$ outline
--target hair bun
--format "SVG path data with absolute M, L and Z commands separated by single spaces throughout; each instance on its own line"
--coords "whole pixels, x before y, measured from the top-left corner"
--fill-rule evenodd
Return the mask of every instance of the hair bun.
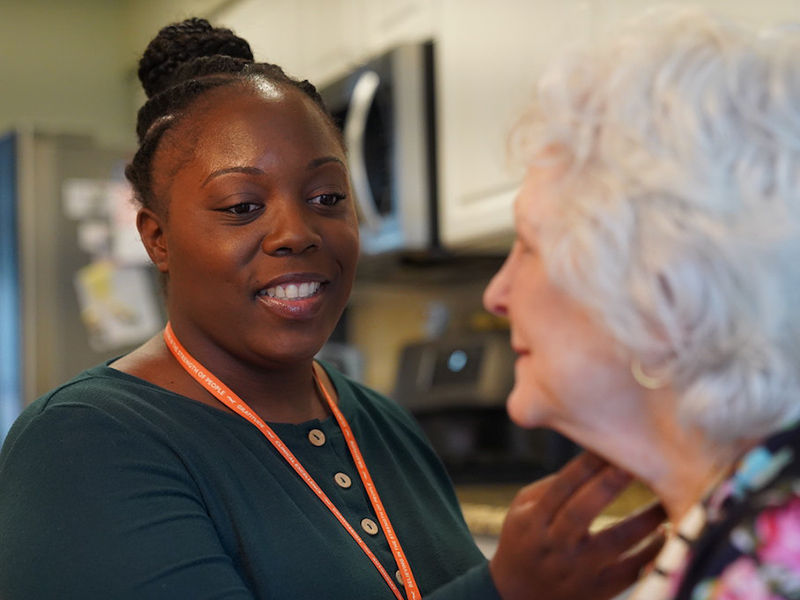
M 180 67 L 200 57 L 208 57 L 220 55 L 253 62 L 253 54 L 247 41 L 237 36 L 229 29 L 212 27 L 207 20 L 199 18 L 192 18 L 163 27 L 148 45 L 139 63 L 138 76 L 148 98 L 182 80 L 180 74 L 187 72 Z

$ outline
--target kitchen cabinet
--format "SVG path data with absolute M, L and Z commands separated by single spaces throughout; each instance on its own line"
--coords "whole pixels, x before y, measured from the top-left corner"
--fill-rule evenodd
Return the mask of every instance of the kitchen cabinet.
M 440 188 L 439 203 L 441 239 L 450 248 L 508 248 L 513 235 L 511 205 L 523 173 L 521 165 L 515 167 L 506 149 L 509 133 L 534 96 L 536 82 L 546 62 L 575 43 L 582 44 L 605 36 L 623 21 L 661 3 L 657 0 L 605 0 L 601 2 L 582 0 L 506 0 L 491 2 L 484 0 L 442 0 L 441 17 L 437 33 L 438 49 L 438 91 Z M 700 4 L 703 8 L 747 22 L 768 25 L 778 22 L 797 22 L 798 0 L 768 0 L 759 3 L 724 0 L 703 0 Z M 677 0 L 676 4 L 698 6 L 698 2 Z
M 436 38 L 439 24 L 441 0 L 361 0 L 365 22 L 365 51 L 370 57 L 400 44 Z
M 429 39 L 434 35 L 434 7 L 440 0 L 304 0 L 297 3 L 301 12 L 301 22 L 310 26 L 309 37 L 304 44 L 307 77 L 317 84 L 323 84 L 343 75 L 352 69 L 391 48 L 407 42 Z
M 273 62 L 282 66 L 289 74 L 312 81 L 318 87 L 346 73 L 353 68 L 385 50 L 402 42 L 429 38 L 434 35 L 439 0 L 270 0 L 242 0 L 221 11 L 215 21 L 232 29 L 249 42 L 257 60 Z
M 295 0 L 295 5 L 299 11 L 301 28 L 294 33 L 301 38 L 300 49 L 304 62 L 303 71 L 297 74 L 319 86 L 339 76 L 352 66 L 361 62 L 364 58 L 364 17 L 359 0 Z
M 489 3 L 482 0 L 443 0 L 441 21 L 438 33 L 438 93 L 440 185 L 439 207 L 441 236 L 445 246 L 452 248 L 488 247 L 509 248 L 512 228 L 511 205 L 522 175 L 522 168 L 514 168 L 507 151 L 507 138 L 515 123 L 532 100 L 535 82 L 548 56 L 565 42 L 583 38 L 591 33 L 591 3 L 565 0 L 558 2 L 519 0 Z
M 280 65 L 289 75 L 312 81 L 316 85 L 334 76 L 359 59 L 361 43 L 362 17 L 359 10 L 359 0 L 260 0 L 242 0 L 221 11 L 215 20 L 218 24 L 229 27 L 249 42 L 256 60 L 270 62 Z
M 305 57 L 302 44 L 309 43 L 303 33 L 306 29 L 301 21 L 300 2 L 293 0 L 271 0 L 267 2 L 260 0 L 241 0 L 220 11 L 213 24 L 231 28 L 235 33 L 248 41 L 255 56 L 256 60 L 278 64 L 290 75 L 300 75 L 305 78 Z

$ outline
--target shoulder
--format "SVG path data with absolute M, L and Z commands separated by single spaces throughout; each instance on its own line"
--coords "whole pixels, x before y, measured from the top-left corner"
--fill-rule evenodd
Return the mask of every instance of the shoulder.
M 175 401 L 167 391 L 102 364 L 85 371 L 69 381 L 45 394 L 26 407 L 9 430 L 0 452 L 0 472 L 12 459 L 27 462 L 49 456 L 54 464 L 62 463 L 72 456 L 83 454 L 98 462 L 123 449 L 141 451 L 148 447 L 171 447 L 170 434 L 177 433 L 182 420 L 178 418 L 181 410 L 187 410 L 190 401 Z
M 9 431 L 3 446 L 3 455 L 10 453 L 16 444 L 24 442 L 30 443 L 38 439 L 49 445 L 66 443 L 67 438 L 88 438 L 93 432 L 93 426 L 98 425 L 102 427 L 118 422 L 124 406 L 125 388 L 107 372 L 114 371 L 103 364 L 83 372 L 72 379 L 40 397 L 26 407 L 16 420 Z
M 797 547 L 797 541 L 800 537 L 800 493 L 793 492 L 781 496 L 780 502 L 762 503 L 758 507 L 739 514 L 732 512 L 724 525 L 724 535 L 721 530 L 714 543 L 695 547 L 695 552 L 702 568 L 692 565 L 689 583 L 684 589 L 685 595 L 677 598 L 711 598 L 711 589 L 715 597 L 736 598 L 768 598 L 775 600 L 786 598 L 795 598 L 800 586 L 800 554 Z M 714 534 L 712 527 L 706 541 L 712 541 Z
M 53 389 L 37 399 L 25 408 L 19 417 L 18 422 L 27 423 L 47 414 L 65 409 L 94 409 L 99 411 L 112 412 L 124 408 L 127 399 L 131 397 L 155 397 L 161 395 L 166 390 L 160 390 L 155 386 L 149 386 L 146 382 L 110 367 L 105 363 L 86 370 L 63 384 Z
M 19 416 L 9 432 L 7 442 L 33 427 L 38 427 L 42 423 L 47 422 L 54 413 L 61 413 L 63 409 L 86 408 L 97 404 L 97 401 L 103 398 L 113 397 L 117 386 L 112 383 L 109 379 L 99 376 L 101 370 L 107 368 L 103 364 L 83 372 L 72 379 L 48 392 L 27 406 Z
M 796 548 L 800 535 L 800 429 L 792 425 L 764 440 L 748 452 L 738 466 L 733 476 L 721 484 L 708 499 L 709 524 L 692 549 L 692 557 L 682 591 L 687 594 L 692 590 L 692 595 L 678 597 L 705 598 L 702 590 L 724 591 L 735 597 L 767 597 L 776 599 L 793 597 L 800 588 L 800 551 Z

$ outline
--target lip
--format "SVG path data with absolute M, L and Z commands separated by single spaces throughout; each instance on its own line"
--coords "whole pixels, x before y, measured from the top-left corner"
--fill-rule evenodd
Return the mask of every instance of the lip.
M 330 280 L 326 277 L 318 273 L 289 273 L 271 279 L 264 285 L 259 286 L 255 294 L 256 300 L 263 306 L 280 317 L 293 320 L 306 320 L 314 318 L 320 311 L 324 303 L 324 299 Z M 313 295 L 305 298 L 295 299 L 271 297 L 265 294 L 261 296 L 260 292 L 275 286 L 302 282 L 315 282 L 320 283 L 320 289 Z

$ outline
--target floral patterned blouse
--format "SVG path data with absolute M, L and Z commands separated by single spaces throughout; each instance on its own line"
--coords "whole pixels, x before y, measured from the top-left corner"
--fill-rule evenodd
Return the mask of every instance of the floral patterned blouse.
M 693 508 L 676 528 L 677 534 L 670 539 L 655 562 L 655 569 L 636 589 L 631 597 L 637 600 L 800 600 L 800 421 L 795 420 L 746 453 L 738 464 L 733 475 L 714 488 L 704 500 Z

